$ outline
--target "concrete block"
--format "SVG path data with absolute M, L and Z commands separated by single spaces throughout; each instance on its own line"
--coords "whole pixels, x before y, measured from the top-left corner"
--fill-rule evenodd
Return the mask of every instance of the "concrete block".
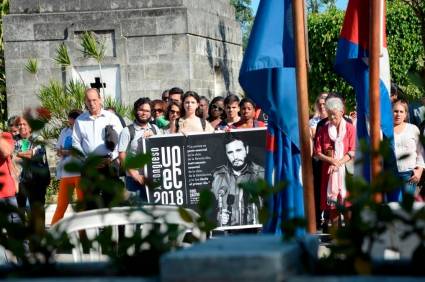
M 181 88 L 184 90 L 192 89 L 187 85 L 189 85 L 188 80 L 181 80 L 170 78 L 164 78 L 161 80 L 160 87 L 161 89 L 166 90 L 164 89 L 169 89 L 176 86 Z
M 10 88 L 9 86 L 7 90 L 8 96 L 7 104 L 8 112 L 9 116 L 16 115 L 22 115 L 23 105 L 23 98 L 21 94 L 17 95 L 15 91 L 10 90 Z
M 160 93 L 158 94 L 157 98 L 161 97 L 159 95 L 160 94 L 161 94 L 160 80 L 159 79 L 157 80 L 144 80 L 140 81 L 141 88 L 138 88 L 148 91 L 155 91 L 156 93 Z
M 131 37 L 126 40 L 126 51 L 129 57 L 130 56 L 142 56 L 144 47 L 143 46 L 144 42 L 144 38 L 142 37 Z
M 183 2 L 183 0 L 164 0 L 160 1 L 144 0 L 112 0 L 111 3 L 111 8 L 114 9 L 132 9 L 147 8 L 166 7 L 170 7 L 181 6 Z
M 34 39 L 37 40 L 64 40 L 65 38 L 66 32 L 68 25 L 69 24 L 60 24 L 56 23 L 53 25 L 50 23 L 43 23 L 41 24 L 34 24 Z
M 161 79 L 164 77 L 169 77 L 175 79 L 187 79 L 187 64 L 182 63 L 172 62 L 164 63 L 166 62 L 161 62 L 161 63 L 145 65 L 145 72 L 144 74 L 146 79 Z
M 21 57 L 20 48 L 21 43 L 19 42 L 4 42 L 4 55 L 7 61 L 8 60 L 18 59 Z
M 151 18 L 141 18 L 139 19 L 135 19 L 123 20 L 121 23 L 121 34 L 124 36 L 136 36 L 151 35 L 155 35 L 156 33 L 156 23 L 155 19 Z
M 144 37 L 143 52 L 144 55 L 159 54 L 167 54 L 172 52 L 172 37 L 168 36 L 155 36 L 153 37 Z
M 57 12 L 74 11 L 79 10 L 80 6 L 80 0 L 68 0 L 64 1 L 52 0 L 41 0 L 40 3 L 40 12 L 42 13 Z
M 110 10 L 111 8 L 111 0 L 102 0 L 98 1 L 90 0 L 81 0 L 80 4 L 81 10 L 82 11 L 101 11 Z
M 135 82 L 139 81 L 144 79 L 144 66 L 128 66 L 127 69 L 127 80 L 129 84 Z
M 223 237 L 208 241 L 177 252 L 167 254 L 161 258 L 161 281 L 168 282 L 181 281 L 202 281 L 204 282 L 213 281 L 282 281 L 302 271 L 302 250 L 297 243 L 283 243 L 279 237 L 272 235 L 242 235 L 240 236 Z
M 155 64 L 159 62 L 159 58 L 158 55 L 139 55 L 137 56 L 129 56 L 128 59 L 127 64 L 131 66 L 138 65 L 146 65 Z
M 11 86 L 11 87 L 15 87 L 24 86 L 23 83 L 23 76 L 22 74 L 23 70 L 21 69 L 12 68 L 8 68 L 6 63 L 6 70 L 7 84 Z
M 21 17 L 14 18 L 11 14 L 3 17 L 3 28 L 4 28 L 3 32 L 4 42 L 11 41 L 29 41 L 34 40 L 34 32 L 32 23 L 24 22 L 20 22 Z
M 26 42 L 21 45 L 21 54 L 22 58 L 34 58 L 38 59 L 45 58 L 49 58 L 49 42 L 45 41 L 29 41 L 31 42 Z
M 173 10 L 174 14 L 170 16 L 164 17 L 164 16 L 156 18 L 156 34 L 160 35 L 163 34 L 182 34 L 187 33 L 188 29 L 187 28 L 187 19 L 186 10 Z
M 11 0 L 9 4 L 9 10 L 10 14 L 30 13 L 36 13 L 40 12 L 39 5 L 39 0 Z
M 189 49 L 188 38 L 186 35 L 173 35 L 172 38 L 172 44 L 173 52 L 176 53 L 188 53 Z

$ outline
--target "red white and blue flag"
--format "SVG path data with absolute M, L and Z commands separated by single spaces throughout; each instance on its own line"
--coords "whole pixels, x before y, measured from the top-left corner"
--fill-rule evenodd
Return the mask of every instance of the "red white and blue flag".
M 340 75 L 354 88 L 356 96 L 357 112 L 357 136 L 358 140 L 364 140 L 370 143 L 369 124 L 370 115 L 369 98 L 369 65 L 368 61 L 369 53 L 369 44 L 370 0 L 350 0 L 347 8 L 343 25 L 338 44 L 335 67 L 335 71 Z M 376 1 L 383 1 L 381 16 L 381 33 L 373 36 L 379 36 L 381 40 L 380 62 L 379 66 L 380 74 L 380 108 L 381 130 L 383 137 L 389 139 L 392 144 L 393 136 L 393 119 L 392 108 L 390 98 L 390 76 L 389 57 L 387 47 L 386 32 L 385 1 L 381 0 Z M 364 159 L 360 174 L 366 179 L 370 181 L 370 163 Z
M 267 159 L 265 176 L 268 183 L 273 185 L 283 181 L 287 184 L 284 190 L 271 198 L 268 202 L 272 216 L 268 223 L 264 227 L 265 232 L 280 233 L 282 223 L 290 219 L 304 217 L 303 191 L 301 183 L 301 162 L 299 146 L 299 136 L 297 106 L 297 98 L 295 72 L 295 51 L 292 9 L 292 0 L 261 0 L 240 71 L 239 82 L 249 97 L 253 99 L 269 116 L 266 153 Z M 302 234 L 304 230 L 300 230 L 298 234 Z

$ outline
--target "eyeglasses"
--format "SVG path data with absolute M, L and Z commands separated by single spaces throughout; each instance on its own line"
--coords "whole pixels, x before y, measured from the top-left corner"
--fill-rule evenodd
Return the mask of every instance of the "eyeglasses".
M 157 108 L 159 109 L 155 109 L 152 111 L 162 113 L 163 111 L 164 110 Z
M 213 104 L 212 107 L 213 110 L 223 111 L 225 109 L 221 107 L 220 107 L 217 105 Z
M 180 111 L 178 111 L 170 110 L 170 112 L 169 110 L 170 114 L 180 114 Z

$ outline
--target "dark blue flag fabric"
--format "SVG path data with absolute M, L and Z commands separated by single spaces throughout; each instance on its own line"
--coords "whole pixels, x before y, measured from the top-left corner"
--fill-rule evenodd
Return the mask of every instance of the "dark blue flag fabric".
M 266 154 L 267 152 L 266 179 L 271 185 L 283 182 L 287 184 L 284 190 L 268 201 L 272 217 L 264 227 L 265 232 L 280 233 L 282 221 L 297 217 L 304 217 L 303 191 L 301 183 L 301 169 L 297 105 L 295 70 L 295 52 L 292 11 L 292 0 L 261 0 L 240 71 L 239 81 L 246 94 L 258 104 L 269 117 Z

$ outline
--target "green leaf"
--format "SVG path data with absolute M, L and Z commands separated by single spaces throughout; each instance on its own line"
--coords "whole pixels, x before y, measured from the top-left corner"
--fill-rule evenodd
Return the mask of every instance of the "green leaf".
M 408 77 L 410 82 L 418 88 L 423 90 L 424 88 L 425 90 L 425 83 L 424 78 L 419 74 L 421 73 L 415 72 L 408 72 Z
M 189 223 L 193 223 L 193 219 L 190 213 L 185 209 L 181 207 L 179 207 L 178 210 L 180 216 L 184 221 Z
M 210 209 L 211 209 L 215 200 L 215 196 L 214 195 L 211 191 L 207 189 L 203 189 L 202 191 L 201 189 L 200 196 L 198 205 L 199 209 L 203 212 L 205 212 Z
M 127 156 L 124 163 L 124 167 L 126 170 L 129 169 L 136 169 L 144 167 L 147 164 L 151 162 L 151 155 L 149 154 L 145 154 L 141 153 L 133 156 L 131 155 L 127 155 Z
M 38 63 L 37 59 L 31 58 L 29 58 L 25 66 L 25 69 L 31 74 L 36 75 L 38 71 Z
M 67 67 L 71 65 L 71 61 L 68 50 L 65 44 L 63 43 L 61 43 L 56 50 L 56 54 L 55 61 L 60 65 L 63 67 Z
M 106 48 L 104 43 L 97 40 L 94 33 L 85 31 L 81 36 L 81 44 L 82 50 L 81 50 L 85 56 L 93 58 L 99 63 L 102 61 L 105 55 Z

